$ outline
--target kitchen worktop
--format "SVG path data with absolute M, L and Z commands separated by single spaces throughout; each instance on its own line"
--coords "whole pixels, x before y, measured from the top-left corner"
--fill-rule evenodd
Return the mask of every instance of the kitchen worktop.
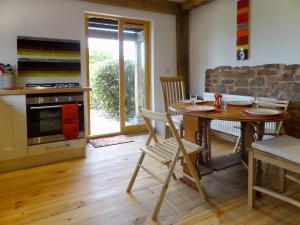
M 8 90 L 4 89 L 0 89 L 0 96 L 11 95 L 19 95 L 34 94 L 53 93 L 59 93 L 76 92 L 80 92 L 91 91 L 91 88 L 87 87 L 83 87 L 79 88 L 28 88 Z

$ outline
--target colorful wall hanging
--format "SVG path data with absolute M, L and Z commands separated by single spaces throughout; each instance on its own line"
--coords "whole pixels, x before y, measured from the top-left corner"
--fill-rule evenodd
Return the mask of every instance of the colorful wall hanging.
M 237 55 L 237 60 L 245 60 L 249 58 L 249 0 L 237 0 L 237 45 L 236 49 Z
M 18 36 L 17 39 L 18 68 L 18 73 L 20 76 L 35 77 L 66 77 L 81 76 L 80 50 L 80 41 L 68 40 L 28 37 Z

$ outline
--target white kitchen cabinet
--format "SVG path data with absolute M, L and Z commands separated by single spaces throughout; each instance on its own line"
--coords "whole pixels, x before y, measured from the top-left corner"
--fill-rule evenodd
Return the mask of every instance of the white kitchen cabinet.
M 57 152 L 66 151 L 73 151 L 71 150 L 80 148 L 83 149 L 85 145 L 85 139 L 81 138 L 83 139 L 80 139 L 64 141 L 49 143 L 36 145 L 30 146 L 28 148 L 28 156 L 30 156 L 46 154 Z
M 27 142 L 26 107 L 26 95 L 8 95 L 6 96 L 0 96 L 0 161 L 19 158 L 27 156 Z

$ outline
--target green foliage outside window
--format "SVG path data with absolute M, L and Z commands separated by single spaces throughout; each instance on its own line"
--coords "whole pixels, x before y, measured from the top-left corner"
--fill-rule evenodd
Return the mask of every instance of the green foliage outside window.
M 114 58 L 109 54 L 101 52 L 94 52 L 90 54 L 90 62 L 91 86 L 92 90 L 91 95 L 91 108 L 102 111 L 106 117 L 110 118 L 119 119 L 119 60 Z M 135 115 L 135 83 L 134 79 L 135 75 L 135 63 L 131 60 L 125 60 L 125 84 L 126 85 L 125 94 L 126 118 L 133 118 Z

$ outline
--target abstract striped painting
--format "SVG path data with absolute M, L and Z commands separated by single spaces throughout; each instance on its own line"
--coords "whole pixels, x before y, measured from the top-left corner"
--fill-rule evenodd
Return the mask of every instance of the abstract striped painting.
M 18 70 L 19 76 L 34 77 L 72 77 L 81 75 L 80 48 L 80 41 L 68 40 L 55 39 L 41 38 L 18 36 L 17 38 Z
M 249 58 L 249 1 L 251 0 L 237 0 L 237 41 L 236 46 L 237 44 L 236 50 L 237 56 L 237 60 L 245 60 Z

